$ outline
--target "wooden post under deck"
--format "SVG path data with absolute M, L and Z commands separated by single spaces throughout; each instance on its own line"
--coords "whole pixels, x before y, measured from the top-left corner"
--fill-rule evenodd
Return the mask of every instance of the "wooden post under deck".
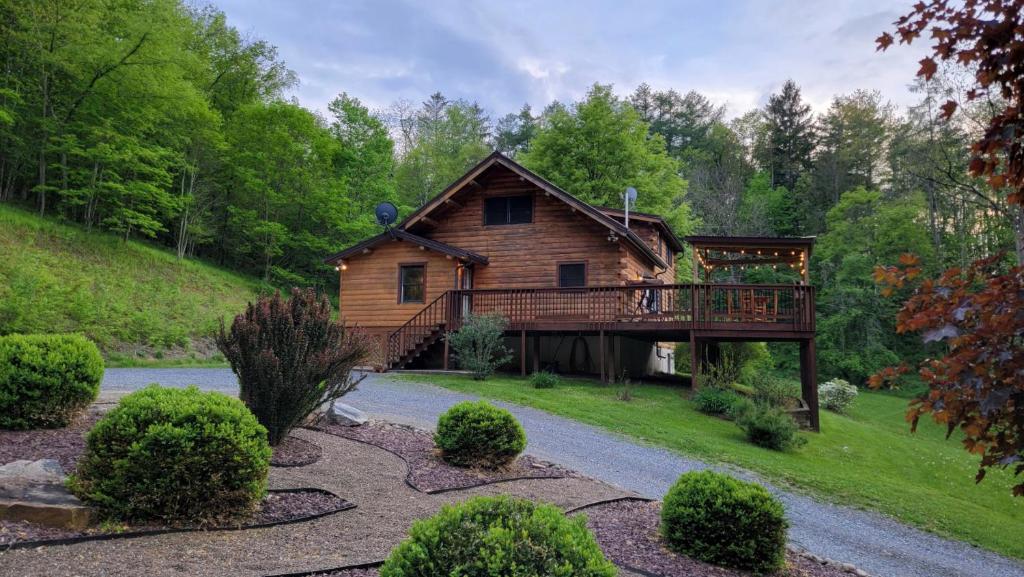
M 533 343 L 533 357 L 532 362 L 533 372 L 540 372 L 540 360 L 541 352 L 540 339 L 541 337 L 539 333 L 534 336 Z
M 527 375 L 526 366 L 527 363 L 526 358 L 526 330 L 522 328 L 521 333 L 520 354 L 521 368 L 521 376 L 525 377 Z
M 605 347 L 605 343 L 604 330 L 599 330 L 599 354 L 600 376 L 601 383 L 606 383 Z
M 820 431 L 819 407 L 816 377 L 816 351 L 814 337 L 800 341 L 800 363 L 801 385 L 801 395 L 808 406 L 810 413 L 811 428 L 815 431 Z
M 695 335 L 694 331 L 690 331 L 690 353 L 691 375 L 691 387 L 693 390 L 697 390 L 699 386 L 699 364 L 698 341 Z

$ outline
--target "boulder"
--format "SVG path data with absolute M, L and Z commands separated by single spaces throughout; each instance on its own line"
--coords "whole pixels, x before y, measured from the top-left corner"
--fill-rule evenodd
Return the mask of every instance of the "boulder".
M 0 466 L 0 519 L 16 521 L 26 521 L 56 527 L 63 527 L 80 530 L 91 524 L 95 518 L 95 510 L 86 506 L 65 487 L 64 483 L 66 476 L 59 463 L 54 460 L 44 459 L 35 461 L 16 461 Z
M 329 423 L 347 426 L 358 426 L 367 422 L 368 416 L 363 411 L 339 401 L 336 401 L 328 412 L 327 417 Z

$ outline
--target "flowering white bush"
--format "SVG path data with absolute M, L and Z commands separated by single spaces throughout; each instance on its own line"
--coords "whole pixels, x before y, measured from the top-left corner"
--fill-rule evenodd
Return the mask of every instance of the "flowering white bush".
M 819 385 L 819 398 L 821 406 L 831 411 L 842 413 L 849 407 L 858 393 L 857 387 L 842 379 L 836 378 Z

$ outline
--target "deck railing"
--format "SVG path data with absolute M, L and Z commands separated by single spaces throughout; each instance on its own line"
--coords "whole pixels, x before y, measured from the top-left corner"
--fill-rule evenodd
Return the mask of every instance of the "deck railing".
M 685 284 L 566 288 L 460 289 L 446 291 L 388 338 L 388 360 L 395 363 L 434 331 L 458 329 L 468 314 L 499 314 L 507 319 L 511 330 L 529 330 L 595 328 L 642 329 L 754 330 L 762 332 L 814 332 L 814 287 L 800 285 Z
M 478 289 L 449 291 L 453 299 L 451 327 L 456 329 L 463 316 L 470 312 L 477 314 L 496 313 L 508 318 L 511 329 L 530 328 L 547 324 L 572 323 L 671 323 L 681 328 L 757 328 L 793 331 L 814 331 L 814 296 L 812 287 L 800 285 L 669 284 L 602 287 L 515 289 Z

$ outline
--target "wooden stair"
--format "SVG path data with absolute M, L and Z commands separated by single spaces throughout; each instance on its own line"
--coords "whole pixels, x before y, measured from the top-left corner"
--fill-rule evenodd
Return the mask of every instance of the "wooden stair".
M 396 369 L 406 367 L 444 337 L 450 305 L 453 301 L 447 291 L 425 307 L 402 326 L 392 333 L 388 339 L 388 346 L 387 365 L 389 369 Z

